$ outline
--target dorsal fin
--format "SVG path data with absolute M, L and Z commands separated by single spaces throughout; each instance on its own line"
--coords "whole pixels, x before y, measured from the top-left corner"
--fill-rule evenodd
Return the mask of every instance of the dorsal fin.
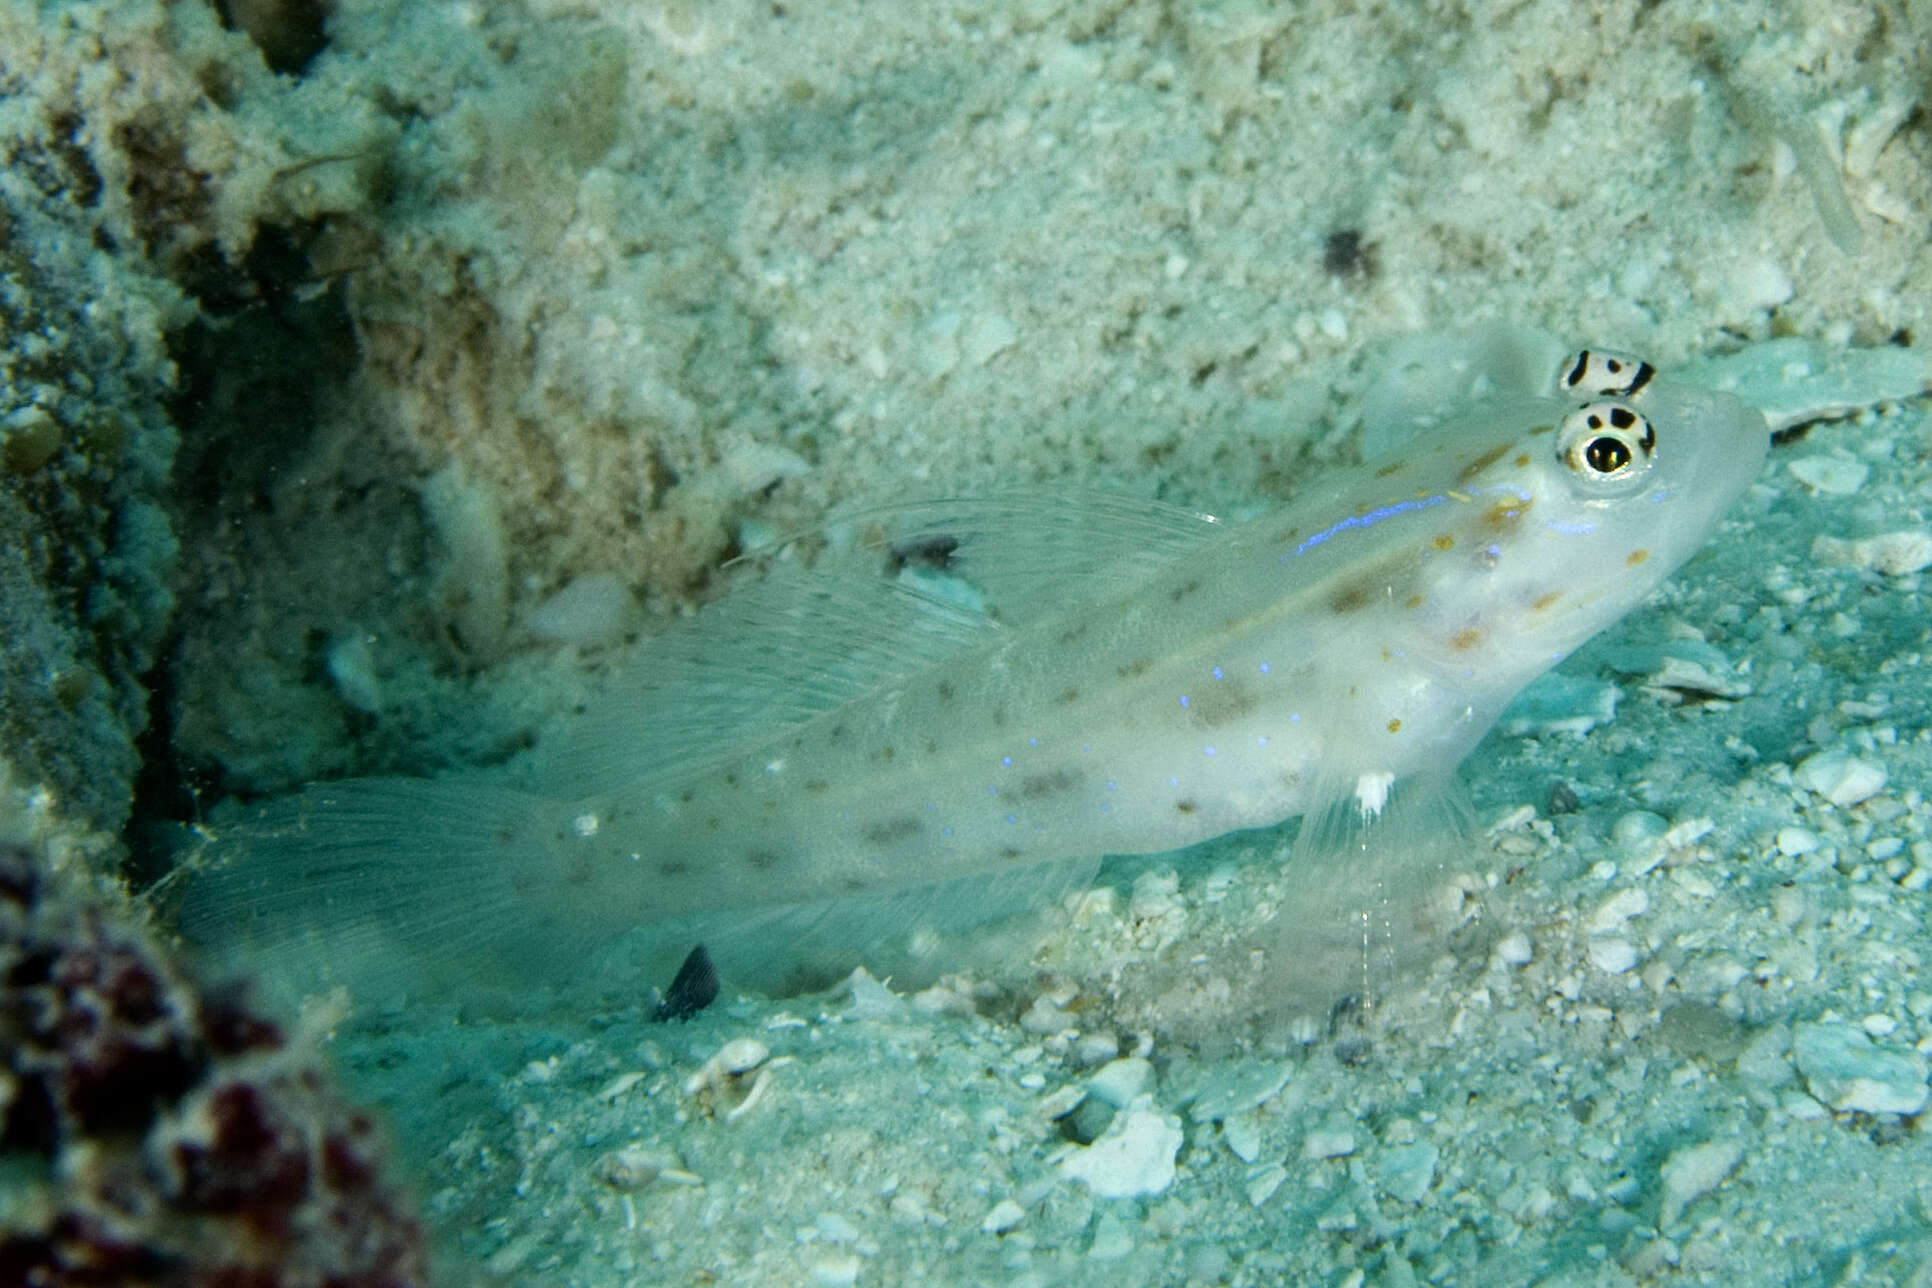
M 978 643 L 995 630 L 1074 600 L 1099 597 L 1165 567 L 1218 526 L 1213 517 L 1156 501 L 1097 491 L 1031 488 L 984 497 L 916 502 L 853 511 L 828 524 L 821 556 L 810 570 L 780 556 L 806 539 L 792 538 L 746 557 L 769 566 L 765 581 L 739 589 L 653 641 L 597 705 L 560 724 L 533 758 L 534 786 L 570 784 L 569 797 L 593 796 L 607 789 L 648 790 L 701 770 L 751 736 L 764 735 L 811 717 Z
M 613 789 L 645 790 L 699 771 L 739 748 L 745 740 L 793 725 L 975 644 L 1000 628 L 983 614 L 884 577 L 781 566 L 760 583 L 744 587 L 654 639 L 590 707 L 561 723 L 541 744 L 531 762 L 532 786 L 566 799 L 581 799 Z
M 1158 501 L 1100 490 L 1042 486 L 1004 491 L 987 496 L 913 501 L 866 508 L 831 517 L 823 531 L 834 557 L 918 583 L 923 576 L 950 579 L 969 587 L 1000 622 L 1012 626 L 1070 602 L 1100 598 L 1163 568 L 1222 526 L 1213 515 Z M 756 559 L 792 544 L 795 538 L 749 556 Z

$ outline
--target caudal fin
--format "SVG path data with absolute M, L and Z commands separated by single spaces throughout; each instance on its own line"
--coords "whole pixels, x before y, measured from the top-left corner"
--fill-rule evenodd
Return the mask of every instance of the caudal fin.
M 163 907 L 174 911 L 183 934 L 221 967 L 256 976 L 271 993 L 288 998 L 345 984 L 359 1001 L 384 1001 L 412 995 L 525 988 L 557 978 L 626 925 L 625 912 L 602 900 L 576 898 L 543 835 L 565 811 L 558 802 L 506 789 L 500 782 L 479 777 L 438 779 L 363 779 L 322 786 L 238 812 L 218 824 L 158 897 Z

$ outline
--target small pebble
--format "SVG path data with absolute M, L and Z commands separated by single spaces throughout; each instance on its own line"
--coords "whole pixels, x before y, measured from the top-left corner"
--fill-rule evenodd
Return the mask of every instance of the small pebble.
M 1815 754 L 1801 762 L 1793 772 L 1793 781 L 1843 809 L 1861 803 L 1882 791 L 1888 782 L 1888 772 L 1882 763 L 1854 755 L 1844 749 L 1832 749 Z
M 1924 1109 L 1932 1093 L 1928 1088 L 1928 1067 L 1925 1057 L 1913 1051 L 1877 1047 L 1864 1030 L 1845 1023 L 1815 1023 L 1796 1026 L 1793 1033 L 1793 1059 L 1813 1096 L 1835 1110 L 1912 1115 Z
M 1592 938 L 1588 944 L 1587 951 L 1592 964 L 1599 970 L 1607 974 L 1617 975 L 1626 972 L 1636 965 L 1639 957 L 1637 950 L 1626 940 L 1619 938 Z
M 979 1226 L 983 1232 L 990 1234 L 1003 1234 L 1017 1227 L 1024 1218 L 1025 1214 L 1024 1210 L 1014 1199 L 1008 1198 L 1000 1200 L 983 1218 Z
M 1126 1225 L 1111 1213 L 1102 1213 L 1096 1221 L 1088 1257 L 1097 1261 L 1115 1261 L 1127 1257 L 1133 1250 L 1134 1246 L 1131 1234 Z
M 1383 1190 L 1396 1200 L 1418 1205 L 1432 1188 L 1439 1159 L 1439 1149 L 1433 1144 L 1425 1141 L 1384 1150 L 1376 1161 L 1375 1172 Z
M 1526 933 L 1515 931 L 1507 935 L 1496 943 L 1494 950 L 1495 959 L 1504 966 L 1519 967 L 1529 964 L 1533 957 L 1532 943 Z
M 1822 843 L 1821 838 L 1813 831 L 1799 827 L 1787 827 L 1779 829 L 1776 838 L 1777 850 L 1787 857 L 1796 857 L 1816 851 Z
M 845 1288 L 856 1283 L 862 1268 L 862 1262 L 854 1252 L 840 1248 L 817 1247 L 807 1255 L 807 1263 L 812 1283 L 823 1288 Z
M 1231 1152 L 1245 1163 L 1254 1163 L 1260 1154 L 1261 1140 L 1259 1126 L 1252 1114 L 1244 1113 L 1229 1118 L 1222 1123 L 1223 1138 Z
M 1089 1093 L 1110 1105 L 1120 1109 L 1153 1089 L 1155 1078 L 1154 1066 L 1147 1060 L 1135 1056 L 1113 1060 L 1086 1080 Z
M 1869 466 L 1855 459 L 1836 456 L 1809 456 L 1790 461 L 1787 467 L 1792 475 L 1817 492 L 1835 495 L 1848 495 L 1856 492 L 1864 485 L 1870 473 Z
M 1184 1139 L 1178 1119 L 1145 1105 L 1137 1105 L 1118 1114 L 1105 1133 L 1092 1144 L 1065 1157 L 1060 1164 L 1061 1174 L 1084 1183 L 1096 1195 L 1103 1198 L 1128 1198 L 1158 1195 L 1172 1185 L 1176 1174 L 1175 1161 Z
M 1642 888 L 1632 887 L 1617 891 L 1599 905 L 1587 924 L 1586 929 L 1592 934 L 1605 934 L 1619 929 L 1626 921 L 1647 911 L 1649 906 L 1648 894 Z
M 1860 567 L 1876 571 L 1887 576 L 1902 576 L 1917 572 L 1932 564 L 1932 533 L 1915 530 L 1904 530 L 1851 541 L 1821 534 L 1813 540 L 1811 552 L 1814 559 L 1828 565 Z
M 1715 1141 L 1677 1150 L 1667 1157 L 1661 1169 L 1663 1200 L 1659 1223 L 1664 1226 L 1674 1224 L 1692 1202 L 1710 1192 L 1736 1168 L 1743 1155 L 1743 1145 L 1736 1141 Z
M 1353 1131 L 1345 1127 L 1319 1128 L 1310 1132 L 1304 1141 L 1302 1155 L 1304 1159 L 1313 1160 L 1347 1156 L 1354 1152 L 1356 1145 Z

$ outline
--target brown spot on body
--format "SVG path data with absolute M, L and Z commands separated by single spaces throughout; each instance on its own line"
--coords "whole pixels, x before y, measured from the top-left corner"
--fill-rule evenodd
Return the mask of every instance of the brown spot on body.
M 1531 502 L 1526 498 L 1508 498 L 1499 500 L 1484 516 L 1484 523 L 1491 528 L 1506 528 L 1514 525 L 1531 507 Z
M 1466 483 L 1482 473 L 1509 450 L 1509 444 L 1500 444 L 1467 463 L 1459 473 L 1457 481 Z
M 1338 589 L 1331 597 L 1328 604 L 1330 611 L 1339 614 L 1349 614 L 1367 605 L 1370 599 L 1370 590 L 1363 584 L 1358 582 Z
M 938 683 L 936 690 L 938 697 L 943 701 L 952 701 L 957 693 L 954 686 L 950 681 L 943 680 Z
M 688 871 L 688 864 L 681 860 L 666 860 L 660 862 L 657 866 L 658 873 L 665 877 L 677 877 L 685 875 Z
M 1152 667 L 1152 660 L 1148 658 L 1143 658 L 1117 667 L 1116 672 L 1118 677 L 1122 679 L 1131 679 L 1146 673 Z
M 1530 455 L 1526 453 L 1521 453 L 1514 459 L 1513 464 L 1518 468 L 1524 468 L 1528 467 L 1531 461 Z
M 811 779 L 805 781 L 802 785 L 807 792 L 813 794 L 824 794 L 828 789 L 828 783 L 822 779 Z
M 1024 799 L 1038 799 L 1068 791 L 1079 784 L 1085 776 L 1080 772 L 1062 769 L 1027 776 L 1022 780 L 1020 792 Z
M 1563 592 L 1558 590 L 1546 593 L 1535 600 L 1531 605 L 1532 610 L 1538 612 L 1545 612 L 1556 604 L 1562 596 Z
M 1467 628 L 1452 635 L 1450 642 L 1453 648 L 1459 651 L 1465 651 L 1476 647 L 1484 640 L 1484 633 L 1481 629 L 1473 628 Z
M 873 759 L 883 762 L 888 762 L 892 761 L 895 755 L 895 749 L 891 746 L 882 746 L 874 755 Z
M 1191 815 L 1196 812 L 1197 806 L 1194 801 L 1184 799 L 1176 802 L 1175 807 L 1176 812 L 1184 816 Z
M 1402 722 L 1399 718 L 1389 720 L 1387 726 L 1387 731 L 1392 734 L 1398 733 L 1402 727 Z
M 1219 684 L 1191 693 L 1188 714 L 1200 725 L 1207 728 L 1217 728 L 1249 712 L 1256 706 L 1256 700 L 1243 684 L 1237 681 Z
M 1453 549 L 1455 542 L 1453 535 L 1446 533 L 1438 533 L 1432 539 L 1431 543 L 1434 549 L 1445 552 Z
M 1639 549 L 1631 552 L 1626 561 L 1627 566 L 1634 568 L 1647 561 L 1650 553 L 1645 549 Z
M 1069 645 L 1080 639 L 1087 631 L 1091 622 L 1082 622 L 1062 632 L 1058 641 L 1061 645 Z
M 1398 459 L 1387 464 L 1375 471 L 1375 478 L 1386 478 L 1400 471 L 1406 463 L 1402 460 Z
M 1188 596 L 1192 594 L 1200 588 L 1201 582 L 1197 579 L 1192 579 L 1170 592 L 1170 602 L 1178 603 Z
M 745 856 L 745 861 L 748 866 L 759 871 L 771 871 L 780 866 L 781 860 L 778 854 L 769 850 L 758 849 L 747 852 Z
M 1009 846 L 1002 848 L 999 852 L 999 857 L 1004 860 L 1010 861 L 1023 857 L 1024 851 L 1018 848 Z
M 901 816 L 882 822 L 869 825 L 863 829 L 861 835 L 867 842 L 877 845 L 886 845 L 905 840 L 917 835 L 923 830 L 919 820 L 911 816 Z
M 1077 700 L 1079 695 L 1077 689 L 1070 687 L 1061 692 L 1055 700 L 1059 705 L 1068 705 L 1073 703 Z

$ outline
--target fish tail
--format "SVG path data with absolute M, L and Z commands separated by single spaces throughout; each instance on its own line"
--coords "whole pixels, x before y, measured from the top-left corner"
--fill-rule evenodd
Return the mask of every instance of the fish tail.
M 568 969 L 588 949 L 622 931 L 627 914 L 605 890 L 590 898 L 564 870 L 560 847 L 545 842 L 570 816 L 565 804 L 475 776 L 434 780 L 376 778 L 319 786 L 239 812 L 214 826 L 157 900 L 216 968 L 245 973 L 285 1000 L 343 985 L 359 1000 L 386 1000 L 417 992 L 521 988 Z

